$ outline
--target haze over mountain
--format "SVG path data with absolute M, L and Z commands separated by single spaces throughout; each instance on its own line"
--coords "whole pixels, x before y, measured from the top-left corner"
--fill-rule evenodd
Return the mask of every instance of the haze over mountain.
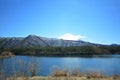
M 54 47 L 59 46 L 67 47 L 72 46 L 100 46 L 100 44 L 96 44 L 92 43 L 79 40 L 78 41 L 70 40 L 65 40 L 61 39 L 51 38 L 42 37 L 34 35 L 30 35 L 24 38 L 25 37 L 4 37 L 0 38 L 0 47 L 10 48 L 11 47 L 41 47 L 50 46 Z

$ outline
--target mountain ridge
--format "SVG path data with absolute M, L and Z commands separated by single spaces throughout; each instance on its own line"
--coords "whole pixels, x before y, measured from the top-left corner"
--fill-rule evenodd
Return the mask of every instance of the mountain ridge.
M 61 39 L 53 38 L 42 37 L 34 35 L 29 35 L 26 37 L 0 37 L 0 47 L 10 48 L 13 47 L 41 47 L 50 46 L 54 47 L 59 46 L 65 47 L 74 46 L 99 46 L 103 44 L 97 44 L 83 41 L 79 40 L 80 41 L 69 40 L 65 40 Z

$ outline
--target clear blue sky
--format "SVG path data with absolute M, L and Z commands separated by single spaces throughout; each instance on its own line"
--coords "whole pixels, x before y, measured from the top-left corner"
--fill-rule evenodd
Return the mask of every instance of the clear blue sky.
M 62 35 L 66 33 L 70 33 L 76 35 L 81 35 L 87 37 L 83 39 L 83 40 L 91 42 L 109 44 L 116 43 L 120 44 L 120 0 L 0 0 L 0 36 L 3 37 L 24 36 L 22 37 L 29 35 L 29 34 L 33 34 L 46 37 L 50 37 L 57 38 Z

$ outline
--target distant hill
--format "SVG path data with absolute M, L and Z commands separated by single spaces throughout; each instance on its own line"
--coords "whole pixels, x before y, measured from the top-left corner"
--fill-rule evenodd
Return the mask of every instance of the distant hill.
M 66 40 L 58 39 L 54 38 L 50 38 L 42 37 L 34 35 L 30 35 L 24 38 L 22 37 L 1 37 L 0 40 L 0 47 L 8 48 L 15 47 L 42 47 L 49 46 L 54 47 L 58 46 L 63 47 L 78 46 L 102 46 L 100 44 L 96 44 L 88 42 L 82 41 L 78 40 L 80 41 Z

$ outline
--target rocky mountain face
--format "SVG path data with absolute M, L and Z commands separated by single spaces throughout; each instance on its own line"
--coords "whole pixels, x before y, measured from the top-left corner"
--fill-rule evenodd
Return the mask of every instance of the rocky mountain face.
M 10 48 L 13 47 L 38 47 L 53 46 L 51 47 L 60 46 L 66 47 L 73 46 L 101 46 L 98 44 L 96 44 L 83 41 L 79 41 L 65 40 L 53 38 L 49 38 L 41 37 L 34 35 L 30 35 L 24 38 L 20 37 L 3 38 L 0 38 L 0 47 Z
M 0 38 L 0 47 L 5 47 L 5 48 L 17 46 L 15 45 L 17 44 L 23 40 L 25 38 L 20 38 L 13 37 L 9 38 Z

